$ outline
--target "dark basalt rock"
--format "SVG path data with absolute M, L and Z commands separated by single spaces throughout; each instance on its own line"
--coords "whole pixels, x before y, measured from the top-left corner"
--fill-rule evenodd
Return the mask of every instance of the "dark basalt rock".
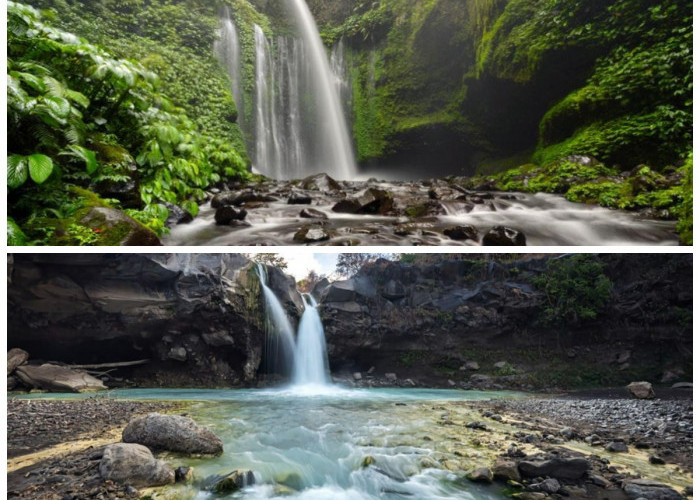
M 237 210 L 231 206 L 224 206 L 217 209 L 215 216 L 215 220 L 217 225 L 229 225 L 233 221 L 240 221 L 244 220 L 247 215 L 247 211 L 244 209 Z
M 355 199 L 344 199 L 335 204 L 332 208 L 332 211 L 338 213 L 357 213 L 362 207 L 359 201 Z
M 166 202 L 165 205 L 169 212 L 169 215 L 165 223 L 166 227 L 172 228 L 176 225 L 189 223 L 193 221 L 193 217 L 190 213 L 178 206 L 171 203 Z
M 255 477 L 253 471 L 240 471 L 236 470 L 226 475 L 216 475 L 208 477 L 204 482 L 203 487 L 204 490 L 220 494 L 231 493 L 251 485 L 255 484 Z
M 450 238 L 458 241 L 471 240 L 478 241 L 478 233 L 477 229 L 473 226 L 469 225 L 470 226 L 458 226 L 450 228 L 445 229 L 443 233 Z
M 394 201 L 387 191 L 375 188 L 368 188 L 358 196 L 357 200 L 360 205 L 359 213 L 368 214 L 374 214 L 385 215 L 394 209 Z
M 288 205 L 307 205 L 312 203 L 312 198 L 309 196 L 302 193 L 292 192 L 288 199 Z
M 316 219 L 326 219 L 329 217 L 321 211 L 311 208 L 305 208 L 300 212 L 299 216 L 303 218 Z
M 519 470 L 522 475 L 526 477 L 542 477 L 549 476 L 557 479 L 574 480 L 580 479 L 587 473 L 591 466 L 589 462 L 583 458 L 554 458 L 554 459 L 539 461 L 523 461 L 519 463 Z
M 252 190 L 245 190 L 247 191 L 233 192 L 225 192 L 217 195 L 212 199 L 211 204 L 212 208 L 220 208 L 224 206 L 239 206 L 253 202 L 269 202 L 278 201 L 278 198 L 267 194 L 262 194 Z
M 488 233 L 482 238 L 482 246 L 526 246 L 526 236 L 521 232 L 519 230 L 503 226 L 497 226 L 490 229 Z

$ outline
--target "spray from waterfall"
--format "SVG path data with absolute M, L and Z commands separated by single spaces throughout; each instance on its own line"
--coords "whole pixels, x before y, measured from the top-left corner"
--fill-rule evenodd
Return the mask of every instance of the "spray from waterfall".
M 294 360 L 293 384 L 298 386 L 309 385 L 325 385 L 330 384 L 329 369 L 324 331 L 317 303 L 311 294 L 304 294 L 305 309 L 299 324 Z
M 294 372 L 294 330 L 282 305 L 274 293 L 267 284 L 267 275 L 265 266 L 257 262 L 256 268 L 263 292 L 265 301 L 266 321 L 265 327 L 266 339 L 266 354 L 265 359 L 269 370 L 286 376 Z
M 232 92 L 238 113 L 238 123 L 244 135 L 247 131 L 245 98 L 243 94 L 241 76 L 242 76 L 241 51 L 240 43 L 238 33 L 235 25 L 231 18 L 229 7 L 224 6 L 221 12 L 221 25 L 218 39 L 214 45 L 214 51 L 220 61 L 224 63 L 228 70 L 232 85 Z

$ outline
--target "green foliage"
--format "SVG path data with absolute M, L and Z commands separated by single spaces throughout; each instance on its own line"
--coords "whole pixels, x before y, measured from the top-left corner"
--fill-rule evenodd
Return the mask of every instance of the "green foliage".
M 70 224 L 66 230 L 68 237 L 75 241 L 78 246 L 86 246 L 93 245 L 99 241 L 99 236 L 94 231 L 87 227 L 76 224 Z
M 33 7 L 11 2 L 8 6 L 8 140 L 10 147 L 8 162 L 8 186 L 12 190 L 8 212 L 22 225 L 36 220 L 37 216 L 62 217 L 71 183 L 95 190 L 104 181 L 128 183 L 132 179 L 138 183 L 142 206 L 128 213 L 158 232 L 162 232 L 168 214 L 164 201 L 180 205 L 191 213 L 197 212 L 197 202 L 203 200 L 205 188 L 225 178 L 247 178 L 246 161 L 237 150 L 223 139 L 202 134 L 195 123 L 160 90 L 160 81 L 155 74 L 133 60 L 119 59 L 99 47 L 64 31 L 48 26 Z M 29 176 L 36 185 L 24 185 Z M 89 243 L 86 235 L 76 241 Z
M 545 325 L 554 326 L 575 325 L 587 320 L 595 319 L 598 315 L 607 305 L 611 296 L 612 283 L 604 272 L 604 265 L 594 257 L 586 254 L 579 254 L 569 257 L 549 260 L 545 272 L 533 278 L 533 283 L 537 289 L 544 293 L 545 299 L 542 311 L 541 322 Z
M 27 238 L 21 229 L 12 218 L 7 218 L 7 246 L 22 246 L 27 244 Z

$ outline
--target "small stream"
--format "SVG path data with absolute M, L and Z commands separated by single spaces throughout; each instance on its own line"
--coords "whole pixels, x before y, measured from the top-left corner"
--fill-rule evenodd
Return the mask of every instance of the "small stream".
M 449 200 L 442 202 L 446 214 L 414 219 L 403 216 L 384 216 L 335 213 L 332 208 L 336 201 L 323 194 L 308 192 L 314 199 L 311 205 L 289 205 L 284 197 L 249 210 L 246 219 L 250 227 L 217 226 L 214 220 L 215 211 L 208 203 L 200 207 L 200 214 L 193 222 L 176 226 L 162 240 L 165 245 L 212 246 L 298 245 L 293 236 L 303 226 L 320 222 L 300 217 L 300 211 L 307 207 L 323 212 L 328 218 L 319 223 L 331 235 L 330 239 L 316 244 L 350 246 L 479 245 L 475 240 L 456 241 L 443 234 L 444 229 L 457 226 L 473 225 L 482 237 L 493 226 L 507 226 L 520 230 L 527 236 L 527 246 L 634 245 L 678 245 L 678 238 L 673 232 L 676 222 L 645 219 L 634 213 L 612 210 L 593 205 L 569 202 L 561 196 L 549 194 L 494 193 L 494 200 L 481 205 L 469 206 Z M 391 190 L 399 201 L 404 194 L 408 197 L 428 199 L 428 188 L 416 196 L 402 191 L 399 185 L 381 185 L 377 187 Z

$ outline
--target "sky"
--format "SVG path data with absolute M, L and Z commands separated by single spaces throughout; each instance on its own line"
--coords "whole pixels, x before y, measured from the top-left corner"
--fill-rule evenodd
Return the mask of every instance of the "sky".
M 322 275 L 334 275 L 338 253 L 315 253 L 311 254 L 307 253 L 278 251 L 277 253 L 287 261 L 288 265 L 286 272 L 294 277 L 298 281 L 306 277 L 311 269 Z

